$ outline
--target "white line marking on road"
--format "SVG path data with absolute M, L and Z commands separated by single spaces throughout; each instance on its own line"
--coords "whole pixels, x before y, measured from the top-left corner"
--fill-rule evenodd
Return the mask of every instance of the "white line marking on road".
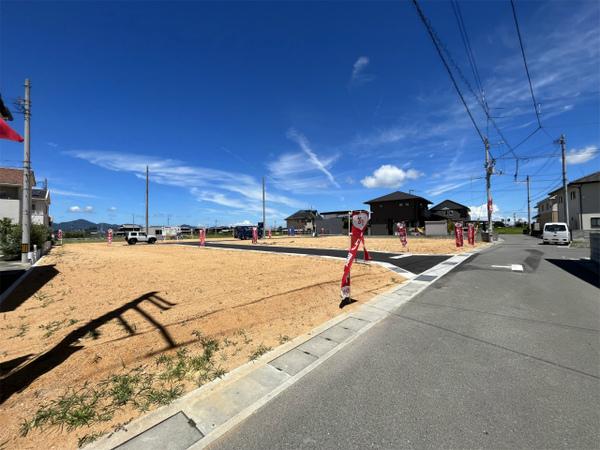
M 513 264 L 509 265 L 493 265 L 490 267 L 495 268 L 510 269 L 511 271 L 522 272 L 524 271 L 523 266 L 519 264 Z
M 410 253 L 406 253 L 399 255 L 390 257 L 390 259 L 400 259 L 405 257 L 412 256 L 412 254 Z

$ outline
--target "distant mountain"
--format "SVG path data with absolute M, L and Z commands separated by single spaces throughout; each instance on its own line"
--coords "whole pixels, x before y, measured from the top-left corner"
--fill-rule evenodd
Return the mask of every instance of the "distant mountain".
M 96 223 L 83 219 L 78 219 L 76 220 L 58 223 L 53 223 L 53 229 L 56 230 L 60 229 L 64 231 L 83 231 L 90 230 L 105 231 L 111 228 L 114 230 L 118 229 L 119 225 L 115 224 L 101 223 L 96 224 Z

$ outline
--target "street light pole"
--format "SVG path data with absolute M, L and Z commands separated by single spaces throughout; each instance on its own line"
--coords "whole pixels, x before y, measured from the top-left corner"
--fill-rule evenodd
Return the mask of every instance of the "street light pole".
M 24 114 L 24 149 L 23 172 L 22 214 L 22 234 L 21 257 L 21 263 L 28 263 L 28 254 L 30 250 L 31 222 L 31 173 L 30 150 L 30 80 L 26 78 L 25 83 Z

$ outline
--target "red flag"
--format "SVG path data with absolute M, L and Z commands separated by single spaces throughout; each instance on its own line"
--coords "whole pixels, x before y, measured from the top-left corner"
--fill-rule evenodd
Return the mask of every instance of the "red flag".
M 463 238 L 464 240 L 463 231 L 463 223 L 461 222 L 455 222 L 455 237 L 456 247 L 463 247 Z
M 475 245 L 475 228 L 473 223 L 469 223 L 468 226 L 468 243 L 471 245 Z
M 406 247 L 408 250 L 407 246 L 408 242 L 407 241 L 407 230 L 404 222 L 399 222 L 397 225 L 397 230 L 403 247 Z
M 361 243 L 362 243 L 364 251 L 364 257 L 366 261 L 371 259 L 366 248 L 364 240 L 364 233 L 369 219 L 368 212 L 364 211 L 352 211 L 351 216 L 351 246 L 349 250 L 344 268 L 343 278 L 341 284 L 341 295 L 344 300 L 350 298 L 350 271 L 357 254 L 358 249 Z
M 0 139 L 5 139 L 18 142 L 23 142 L 24 139 L 15 131 L 0 117 Z

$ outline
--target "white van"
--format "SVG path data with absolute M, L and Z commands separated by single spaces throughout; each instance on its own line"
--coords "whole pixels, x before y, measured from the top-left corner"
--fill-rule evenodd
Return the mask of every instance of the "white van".
M 568 227 L 566 223 L 556 222 L 558 223 L 546 223 L 544 226 L 542 238 L 544 244 L 554 243 L 557 244 L 563 244 L 568 245 L 570 242 L 570 235 Z

